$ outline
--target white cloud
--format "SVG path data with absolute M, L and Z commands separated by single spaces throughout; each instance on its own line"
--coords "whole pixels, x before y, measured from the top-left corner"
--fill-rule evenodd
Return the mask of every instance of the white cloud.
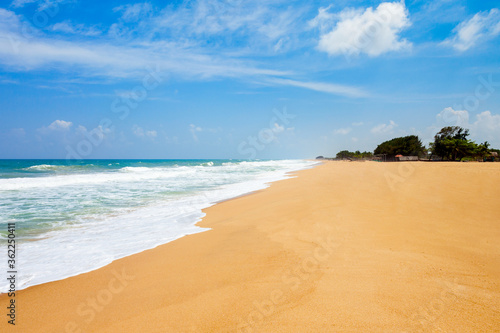
M 146 131 L 146 136 L 152 138 L 158 137 L 157 136 L 157 131 L 153 130 L 149 131 Z
M 376 56 L 391 51 L 397 51 L 407 48 L 412 45 L 404 39 L 400 38 L 399 33 L 411 24 L 408 16 L 408 12 L 403 1 L 399 2 L 386 2 L 382 3 L 374 10 L 371 6 L 365 10 L 360 10 L 346 9 L 335 16 L 337 22 L 330 32 L 322 34 L 318 45 L 318 49 L 332 55 L 356 55 L 364 53 L 370 56 Z M 318 15 L 318 21 L 323 21 L 327 18 L 331 18 L 321 11 Z
M 351 97 L 367 97 L 368 93 L 359 88 L 355 87 L 337 84 L 320 82 L 306 82 L 288 79 L 282 79 L 274 78 L 268 80 L 271 82 L 283 85 L 298 87 L 323 92 L 337 95 L 341 95 Z
M 323 31 L 327 26 L 331 26 L 331 22 L 332 22 L 334 18 L 334 14 L 328 12 L 332 5 L 327 6 L 329 7 L 320 7 L 318 10 L 318 15 L 313 19 L 308 22 L 309 26 L 313 28 L 317 28 L 318 27 Z
M 7 38 L 9 33 L 19 31 L 17 30 L 21 28 L 21 24 L 19 16 L 18 16 L 12 11 L 7 10 L 2 8 L 0 8 L 0 36 Z
M 48 37 L 38 30 L 32 36 L 22 32 L 24 24 L 20 17 L 11 11 L 0 8 L 0 63 L 13 71 L 24 71 L 49 69 L 75 72 L 84 77 L 136 78 L 143 79 L 147 74 L 146 70 L 152 66 L 159 76 L 174 75 L 185 79 L 234 78 L 238 79 L 252 77 L 260 83 L 291 86 L 350 97 L 364 97 L 369 95 L 360 88 L 331 83 L 315 82 L 305 82 L 283 78 L 293 73 L 278 70 L 262 68 L 237 52 L 219 52 L 207 46 L 205 36 L 202 46 L 194 39 L 188 39 L 189 32 L 179 31 L 179 37 L 151 40 L 146 36 L 149 32 L 128 40 L 84 40 L 62 35 L 55 35 Z M 192 17 L 205 23 L 197 22 L 202 26 L 207 25 L 210 18 L 199 16 L 208 10 L 219 27 L 215 31 L 230 31 L 236 33 L 239 29 L 256 30 L 279 42 L 273 42 L 272 46 L 287 47 L 280 44 L 280 39 L 285 44 L 290 42 L 285 34 L 288 18 L 296 14 L 290 14 L 287 9 L 283 15 L 278 15 L 266 6 L 248 7 L 246 11 L 227 4 L 226 12 L 217 13 L 214 1 L 196 1 L 197 8 Z M 52 26 L 53 31 L 91 35 L 99 33 L 97 29 L 64 21 Z M 178 23 L 175 27 L 181 28 L 189 26 L 192 22 L 183 22 L 181 15 L 183 7 L 172 13 L 173 17 L 169 24 Z M 159 18 L 171 13 L 173 7 L 167 7 L 159 17 L 150 19 L 149 23 L 153 22 L 160 25 Z M 212 31 L 208 28 L 198 33 L 206 34 Z
M 280 6 L 289 2 L 276 0 L 270 2 L 250 1 L 194 0 L 175 7 L 171 6 L 166 7 L 156 19 L 155 29 L 160 30 L 167 29 L 175 33 L 180 33 L 203 38 L 207 36 L 225 33 L 238 33 L 238 37 L 254 39 L 254 42 L 276 41 L 285 36 L 296 26 L 296 18 L 302 13 L 300 9 Z
M 353 121 L 352 126 L 356 126 L 356 127 L 364 125 L 364 123 L 362 122 L 354 122 Z
M 146 17 L 152 13 L 153 9 L 151 4 L 146 2 L 147 3 L 140 3 L 124 5 L 114 8 L 113 11 L 118 12 L 122 12 L 122 19 L 126 21 L 136 21 L 142 18 Z
M 440 112 L 436 117 L 438 125 L 449 126 L 467 126 L 469 122 L 469 113 L 465 110 L 455 110 L 451 107 L 447 107 Z
M 86 27 L 85 25 L 81 24 L 74 24 L 70 21 L 64 21 L 55 24 L 51 26 L 51 31 L 61 32 L 69 34 L 78 34 L 86 36 L 96 36 L 101 34 L 101 31 L 95 27 Z
M 451 46 L 459 51 L 465 51 L 469 49 L 479 42 L 485 41 L 493 38 L 500 34 L 500 11 L 494 8 L 487 12 L 480 12 L 475 14 L 471 19 L 462 22 L 453 29 L 454 35 L 443 42 L 443 44 Z
M 91 76 L 102 75 L 121 78 L 126 77 L 144 77 L 145 69 L 154 65 L 164 72 L 190 78 L 197 77 L 207 78 L 212 77 L 237 77 L 259 75 L 287 75 L 286 72 L 256 68 L 244 62 L 234 58 L 207 52 L 184 41 L 175 42 L 160 40 L 152 42 L 138 40 L 127 43 L 119 43 L 111 44 L 105 41 L 82 41 L 74 39 L 68 40 L 44 37 L 40 34 L 31 36 L 21 33 L 23 31 L 21 20 L 15 13 L 0 8 L 0 63 L 11 67 L 11 70 L 26 70 L 47 68 L 47 65 L 56 65 L 62 69 L 70 68 Z
M 86 127 L 85 127 L 81 125 L 79 125 L 76 129 L 76 133 L 81 134 L 83 134 L 87 132 L 87 131 Z
M 27 4 L 32 3 L 37 1 L 39 0 L 15 0 L 11 3 L 11 7 L 12 6 L 16 8 L 23 7 Z
M 141 127 L 137 125 L 135 125 L 132 127 L 132 131 L 135 136 L 141 138 L 148 138 L 153 139 L 157 137 L 157 131 L 153 130 L 147 131 L 149 130 L 145 130 Z
M 48 129 L 51 130 L 62 130 L 64 131 L 69 130 L 73 123 L 68 121 L 60 120 L 56 120 L 48 126 Z
M 334 134 L 346 135 L 351 132 L 352 129 L 350 128 L 342 128 L 334 130 Z
M 274 125 L 272 129 L 273 132 L 276 133 L 280 133 L 284 131 L 285 130 L 283 126 L 281 126 L 277 123 L 274 123 Z
M 38 3 L 38 11 L 41 11 L 51 7 L 53 7 L 61 3 L 69 1 L 73 1 L 71 0 L 14 0 L 11 4 L 11 6 L 15 8 L 19 8 L 23 7 L 28 4 L 34 3 Z
M 92 140 L 102 140 L 110 137 L 111 134 L 111 137 L 113 133 L 112 129 L 107 127 L 105 128 L 104 129 L 102 125 L 99 125 L 93 129 L 89 131 L 88 131 L 86 127 L 79 125 L 76 129 L 75 131 L 76 135 L 82 138 L 88 139 L 90 137 L 94 139 Z
M 69 134 L 71 134 L 70 129 L 73 124 L 72 122 L 61 120 L 56 120 L 53 122 L 48 126 L 41 126 L 43 127 L 37 129 L 36 131 L 38 134 L 38 140 L 41 140 L 41 137 L 39 135 L 41 135 L 48 137 L 64 137 L 64 141 Z
M 480 142 L 488 140 L 492 144 L 493 148 L 500 148 L 500 114 L 494 114 L 489 111 L 484 111 L 475 115 L 475 121 L 470 123 L 471 117 L 467 110 L 455 110 L 451 107 L 447 107 L 436 115 L 436 123 L 428 128 L 428 137 L 427 141 L 433 141 L 433 137 L 441 128 L 449 126 L 459 126 L 470 130 L 471 139 Z
M 283 37 L 278 40 L 274 46 L 273 49 L 276 53 L 281 52 L 287 51 L 289 47 L 290 43 L 290 38 L 286 37 Z
M 371 129 L 371 133 L 376 134 L 380 134 L 387 133 L 391 132 L 394 128 L 398 126 L 394 121 L 390 120 L 389 124 L 381 124 L 376 126 Z
M 211 128 L 203 127 L 203 128 L 194 124 L 190 124 L 189 126 L 189 130 L 192 136 L 194 141 L 198 141 L 198 138 L 197 133 L 201 133 L 202 132 L 206 133 L 210 133 L 214 134 L 222 131 L 222 128 Z
M 475 138 L 479 138 L 483 140 L 488 140 L 495 145 L 493 148 L 500 148 L 500 114 L 493 114 L 489 111 L 484 111 L 476 116 L 476 121 L 472 124 L 471 129 L 471 133 Z
M 133 134 L 138 137 L 144 137 L 145 133 L 144 134 L 144 129 L 136 125 L 134 125 L 132 129 Z
M 198 142 L 197 132 L 201 132 L 202 130 L 202 128 L 193 124 L 190 124 L 189 129 L 189 130 L 191 133 L 194 141 Z

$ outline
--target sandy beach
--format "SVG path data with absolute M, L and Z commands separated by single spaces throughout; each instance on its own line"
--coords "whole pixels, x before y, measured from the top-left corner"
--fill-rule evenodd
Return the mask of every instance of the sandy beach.
M 268 189 L 220 203 L 205 210 L 206 216 L 198 225 L 212 229 L 116 261 L 101 269 L 63 280 L 35 286 L 16 293 L 16 326 L 7 325 L 7 295 L 0 296 L 0 303 L 4 313 L 0 326 L 1 332 L 420 332 L 500 332 L 500 163 L 427 163 L 326 162 L 314 168 L 297 172 L 297 177 L 273 183 Z

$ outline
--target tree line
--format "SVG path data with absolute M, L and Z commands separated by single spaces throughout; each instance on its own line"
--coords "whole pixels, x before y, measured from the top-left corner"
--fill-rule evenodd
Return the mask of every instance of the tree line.
M 429 157 L 452 161 L 460 161 L 466 158 L 471 159 L 482 159 L 489 156 L 492 152 L 496 152 L 500 154 L 500 150 L 496 149 L 491 149 L 490 145 L 487 141 L 479 144 L 469 139 L 469 130 L 458 126 L 449 126 L 441 129 L 434 137 L 434 142 L 431 142 L 428 148 L 424 146 L 418 136 L 414 135 L 399 137 L 383 142 L 377 146 L 373 153 L 366 151 L 362 153 L 359 151 L 352 152 L 345 150 L 338 152 L 336 156 L 337 159 L 357 159 L 370 158 L 374 155 L 385 155 L 389 157 L 393 157 L 397 155 L 410 156 Z

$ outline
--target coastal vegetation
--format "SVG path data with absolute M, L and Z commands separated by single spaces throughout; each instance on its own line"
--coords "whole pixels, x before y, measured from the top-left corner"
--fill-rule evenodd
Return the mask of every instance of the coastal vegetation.
M 344 150 L 337 153 L 336 156 L 337 159 L 358 159 L 369 158 L 373 157 L 373 153 L 365 151 L 366 152 L 361 152 L 358 150 L 354 152 L 351 152 L 347 150 Z
M 397 155 L 412 156 L 425 156 L 425 148 L 422 144 L 421 140 L 415 135 L 409 135 L 411 136 L 400 137 L 389 140 L 382 143 L 378 145 L 374 152 L 375 155 L 386 155 L 393 156 Z
M 384 157 L 384 160 L 392 160 L 399 155 L 404 156 L 417 156 L 421 159 L 427 159 L 453 161 L 482 160 L 490 159 L 494 160 L 493 156 L 500 156 L 500 149 L 492 149 L 487 141 L 483 143 L 479 144 L 469 139 L 469 130 L 458 126 L 448 126 L 441 129 L 434 137 L 434 142 L 430 143 L 428 149 L 424 146 L 418 136 L 414 135 L 399 137 L 380 143 L 375 149 L 373 153 L 365 151 L 366 152 L 343 150 L 337 153 L 335 159 L 368 159 Z
M 441 158 L 444 160 L 455 161 L 460 161 L 465 158 L 479 159 L 484 158 L 490 154 L 489 145 L 487 141 L 481 144 L 477 144 L 473 141 L 468 139 L 469 134 L 469 130 L 457 126 L 443 127 L 434 137 L 434 142 L 430 144 L 432 154 Z

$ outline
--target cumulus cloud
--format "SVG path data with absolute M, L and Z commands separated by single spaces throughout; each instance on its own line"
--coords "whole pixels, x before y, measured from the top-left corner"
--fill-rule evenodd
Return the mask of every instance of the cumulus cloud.
M 446 126 L 467 126 L 469 122 L 469 113 L 465 110 L 455 110 L 451 107 L 447 107 L 440 112 L 436 117 L 437 123 Z
M 73 123 L 68 121 L 60 120 L 56 120 L 48 126 L 48 129 L 51 130 L 62 130 L 64 131 L 69 130 Z
M 495 114 L 488 110 L 477 114 L 472 118 L 467 110 L 455 110 L 451 107 L 447 107 L 436 115 L 436 123 L 429 127 L 428 141 L 432 141 L 434 136 L 441 128 L 449 126 L 459 126 L 470 130 L 471 140 L 488 141 L 496 148 L 500 148 L 500 114 Z
M 137 125 L 135 125 L 132 127 L 132 131 L 135 136 L 141 138 L 148 138 L 153 139 L 157 137 L 157 131 L 153 130 L 145 130 L 141 127 Z
M 403 1 L 399 2 L 386 2 L 382 3 L 374 10 L 371 6 L 365 10 L 361 10 L 345 9 L 334 17 L 336 23 L 332 30 L 321 35 L 319 40 L 318 49 L 332 55 L 357 55 L 364 53 L 370 56 L 377 56 L 390 51 L 397 51 L 407 48 L 412 45 L 404 39 L 401 39 L 399 35 L 401 31 L 410 25 L 409 15 L 407 10 Z M 325 21 L 333 18 L 327 15 L 324 11 L 320 11 L 313 24 L 324 24 Z
M 500 10 L 494 8 L 487 12 L 480 12 L 476 14 L 470 19 L 462 22 L 457 26 L 453 30 L 454 35 L 443 42 L 444 45 L 448 45 L 461 52 L 469 49 L 478 43 L 484 41 L 494 38 L 500 34 Z
M 500 143 L 500 114 L 493 114 L 489 111 L 485 111 L 476 115 L 476 121 L 472 125 L 473 134 L 478 135 L 483 134 L 486 138 L 491 140 L 495 140 L 495 142 Z
M 76 137 L 80 139 L 80 140 L 84 139 L 88 140 L 90 137 L 93 142 L 100 142 L 105 139 L 108 139 L 113 138 L 114 134 L 111 128 L 107 127 L 103 127 L 102 125 L 99 125 L 89 131 L 85 126 L 79 125 L 76 129 L 75 131 Z
M 140 127 L 136 125 L 134 125 L 132 129 L 133 134 L 138 137 L 144 137 L 144 132 L 143 128 Z
M 149 131 L 146 131 L 146 136 L 152 138 L 158 137 L 157 136 L 157 131 L 153 130 Z
M 376 126 L 371 129 L 371 133 L 376 134 L 380 134 L 387 133 L 391 132 L 394 128 L 398 126 L 394 121 L 390 120 L 389 124 L 381 124 Z
M 203 127 L 203 128 L 194 124 L 190 124 L 189 126 L 189 130 L 192 136 L 194 141 L 198 142 L 198 138 L 197 133 L 202 133 L 200 132 L 214 134 L 222 131 L 222 128 L 218 127 L 219 128 L 213 128 Z M 279 125 L 278 127 L 274 127 L 273 130 L 283 130 Z
M 350 133 L 352 129 L 350 128 L 339 128 L 341 129 L 336 129 L 334 132 L 334 134 L 346 135 L 346 134 Z
M 68 121 L 60 120 L 56 120 L 48 126 L 42 126 L 36 130 L 36 138 L 41 142 L 43 137 L 43 139 L 52 140 L 60 140 L 67 144 L 69 139 L 73 134 L 71 130 L 73 123 Z

